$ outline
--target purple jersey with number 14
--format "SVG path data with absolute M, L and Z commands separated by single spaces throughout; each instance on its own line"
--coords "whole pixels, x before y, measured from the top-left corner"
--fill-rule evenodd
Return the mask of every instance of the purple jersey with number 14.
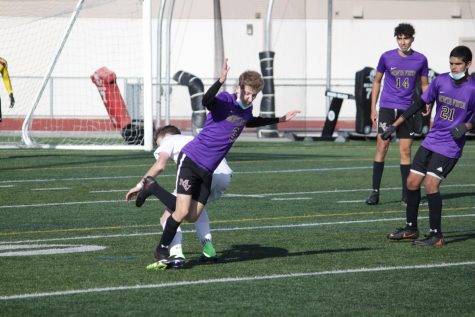
M 384 84 L 380 100 L 380 107 L 384 108 L 405 110 L 411 106 L 417 81 L 422 76 L 428 76 L 428 63 L 426 57 L 422 54 L 415 51 L 410 55 L 404 57 L 399 54 L 397 49 L 382 53 L 377 68 L 377 72 L 384 74 Z
M 234 142 L 239 136 L 249 120 L 253 119 L 252 110 L 252 106 L 245 109 L 240 108 L 236 101 L 236 94 L 231 94 L 227 92 L 221 92 L 215 97 L 217 102 L 212 111 L 208 113 L 206 121 L 202 130 L 193 140 L 183 147 L 182 151 L 196 164 L 212 173 L 220 163 L 232 146 Z
M 457 85 L 449 75 L 449 73 L 444 73 L 435 78 L 429 87 L 421 97 L 428 105 L 434 101 L 438 102 L 433 124 L 429 132 L 421 145 L 429 150 L 443 155 L 450 158 L 460 158 L 462 153 L 466 138 L 465 137 L 455 140 L 449 132 L 460 123 L 465 123 L 470 121 L 475 112 L 475 81 L 470 75 L 467 81 Z

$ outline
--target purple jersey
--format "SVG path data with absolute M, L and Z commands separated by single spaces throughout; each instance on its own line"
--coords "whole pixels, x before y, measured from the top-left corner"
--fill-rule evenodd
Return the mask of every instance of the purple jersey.
M 217 102 L 212 111 L 208 113 L 206 121 L 202 130 L 193 140 L 183 147 L 182 151 L 193 161 L 200 166 L 212 173 L 231 148 L 234 142 L 239 136 L 248 121 L 253 119 L 252 110 L 252 106 L 245 109 L 240 108 L 236 101 L 236 94 L 231 94 L 227 92 L 221 92 L 215 97 Z
M 422 76 L 428 76 L 428 63 L 426 57 L 422 54 L 415 51 L 409 56 L 403 57 L 398 53 L 398 49 L 382 53 L 377 68 L 377 72 L 384 74 L 384 84 L 380 100 L 380 107 L 384 108 L 405 110 L 410 107 L 413 101 L 413 97 L 417 81 Z
M 474 114 L 475 108 L 475 81 L 470 75 L 467 81 L 461 84 L 456 84 L 453 79 L 449 76 L 449 73 L 444 73 L 435 78 L 429 87 L 421 97 L 428 105 L 436 100 L 437 106 L 433 124 L 429 132 L 421 145 L 429 150 L 443 155 L 450 158 L 460 158 L 462 153 L 466 138 L 465 137 L 455 140 L 449 132 L 459 124 L 469 122 Z

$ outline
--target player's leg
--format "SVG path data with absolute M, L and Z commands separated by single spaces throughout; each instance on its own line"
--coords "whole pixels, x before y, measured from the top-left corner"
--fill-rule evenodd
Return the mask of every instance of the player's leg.
M 390 140 L 383 140 L 380 135 L 385 131 L 386 127 L 387 127 L 394 122 L 395 118 L 394 110 L 390 109 L 381 108 L 379 112 L 378 123 L 377 143 L 376 148 L 373 164 L 372 179 L 372 193 L 365 202 L 369 205 L 377 205 L 379 202 L 380 191 L 380 187 L 384 170 L 385 161 L 385 157 L 387 153 L 389 148 Z
M 457 162 L 457 159 L 449 158 L 434 152 L 429 165 L 427 175 L 424 181 L 424 185 L 426 189 L 429 208 L 429 224 L 430 228 L 429 235 L 424 239 L 414 241 L 414 244 L 420 246 L 441 246 L 445 244 L 441 227 L 442 207 L 442 198 L 439 190 L 441 181 L 445 179 L 455 166 Z
M 184 267 L 185 263 L 185 257 L 182 250 L 182 234 L 181 227 L 178 227 L 174 237 L 169 246 L 170 263 L 168 266 L 175 269 L 180 269 Z M 160 219 L 160 222 L 163 230 L 165 230 L 167 220 L 171 216 L 171 212 L 169 210 L 165 210 Z M 163 264 L 158 261 L 147 266 L 147 269 L 152 270 L 159 269 L 163 269 Z
M 195 224 L 196 229 L 199 240 L 202 245 L 202 255 L 200 260 L 204 262 L 217 262 L 218 259 L 216 251 L 212 242 L 212 238 L 211 231 L 209 223 L 209 217 L 206 209 L 204 209 Z M 229 168 L 223 173 L 218 166 L 218 170 L 213 174 L 210 192 L 207 202 L 208 203 L 220 198 L 230 184 L 232 175 Z
M 418 225 L 417 221 L 418 217 L 419 205 L 421 198 L 421 192 L 420 187 L 423 180 L 426 175 L 430 157 L 431 157 L 431 152 L 420 146 L 414 158 L 410 173 L 407 179 L 407 194 L 406 217 L 406 223 L 405 227 L 399 228 L 395 231 L 387 235 L 387 238 L 391 240 L 404 240 L 411 239 L 409 240 L 417 239 L 419 235 Z
M 402 188 L 401 195 L 401 203 L 406 204 L 407 202 L 407 179 L 409 175 L 410 171 L 411 163 L 411 149 L 413 141 L 412 139 L 401 138 L 399 141 L 400 161 L 400 171 Z
M 406 204 L 407 192 L 407 178 L 408 178 L 411 166 L 411 148 L 413 143 L 413 139 L 415 134 L 415 124 L 414 117 L 410 117 L 400 126 L 396 129 L 396 135 L 399 139 L 400 165 L 401 182 L 402 186 L 401 197 L 401 203 Z M 397 110 L 397 118 L 404 112 L 402 110 Z
M 178 159 L 179 164 L 177 169 L 176 188 L 177 193 L 176 202 L 176 208 L 173 214 L 167 219 L 165 228 L 159 243 L 156 248 L 155 254 L 157 261 L 163 264 L 164 269 L 170 266 L 169 251 L 169 247 L 176 233 L 179 226 L 185 219 L 191 222 L 196 221 L 204 207 L 209 194 L 209 190 L 211 182 L 211 174 L 189 159 L 185 154 L 181 153 Z
M 211 231 L 209 223 L 209 218 L 206 209 L 203 209 L 195 224 L 196 231 L 200 242 L 202 246 L 202 254 L 200 260 L 204 262 L 217 262 L 218 259 L 216 251 L 212 242 L 212 238 Z
M 136 201 L 136 206 L 141 207 L 144 203 L 147 198 L 152 195 L 156 196 L 169 210 L 174 211 L 176 207 L 176 197 L 158 184 L 158 182 L 152 176 L 147 176 L 144 180 L 142 188 L 137 196 Z

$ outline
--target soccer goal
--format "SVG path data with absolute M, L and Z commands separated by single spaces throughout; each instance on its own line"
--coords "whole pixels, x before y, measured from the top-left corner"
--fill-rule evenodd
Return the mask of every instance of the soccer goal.
M 46 0 L 25 1 L 3 0 L 0 15 L 0 26 L 2 33 L 0 44 L 0 56 L 7 60 L 16 103 L 12 109 L 7 106 L 8 93 L 0 86 L 0 96 L 2 103 L 3 120 L 0 124 L 0 147 L 31 147 L 69 149 L 140 149 L 149 150 L 153 149 L 152 68 L 151 0 L 66 0 L 62 1 Z

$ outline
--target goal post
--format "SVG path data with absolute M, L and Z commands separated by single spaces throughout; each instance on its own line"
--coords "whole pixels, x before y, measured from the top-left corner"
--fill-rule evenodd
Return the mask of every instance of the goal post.
M 136 1 L 116 0 L 82 0 L 66 1 L 38 0 L 27 5 L 14 1 L 7 0 L 7 10 L 0 11 L 0 25 L 2 29 L 1 56 L 7 60 L 16 102 L 15 107 L 4 111 L 4 120 L 0 124 L 0 148 L 11 147 L 25 147 L 67 149 L 139 149 L 151 151 L 153 146 L 152 34 L 151 0 Z M 97 72 L 107 68 L 110 80 L 102 79 L 99 86 L 94 80 Z M 0 88 L 0 98 L 4 99 L 4 93 Z

